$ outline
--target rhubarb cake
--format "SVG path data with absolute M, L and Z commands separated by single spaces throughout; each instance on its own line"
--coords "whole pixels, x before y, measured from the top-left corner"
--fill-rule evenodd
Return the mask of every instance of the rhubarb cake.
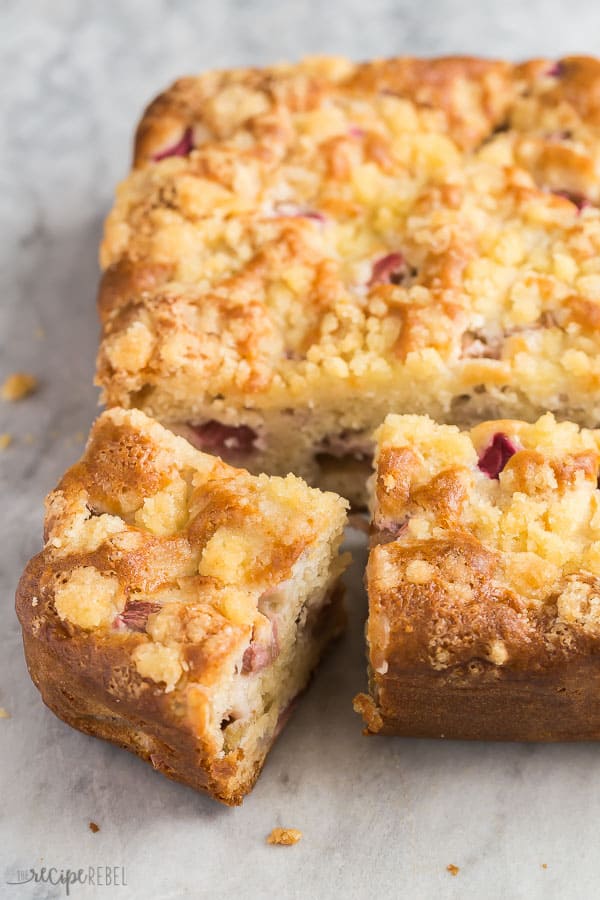
M 376 472 L 372 482 L 372 544 L 367 570 L 369 617 L 367 627 L 370 691 L 354 699 L 370 733 L 466 739 L 549 741 L 600 739 L 600 493 L 598 486 L 600 431 L 585 430 L 570 422 L 558 423 L 549 412 L 532 425 L 518 420 L 486 421 L 467 431 L 415 415 L 389 416 L 377 433 Z
M 46 547 L 29 564 L 18 587 L 17 605 L 29 671 L 46 704 L 70 725 L 133 751 L 168 776 L 202 790 L 228 804 L 238 804 L 254 784 L 270 747 L 328 643 L 342 630 L 344 618 L 339 577 L 346 561 L 338 552 L 346 517 L 345 500 L 309 487 L 298 477 L 255 477 L 195 448 L 137 410 L 114 409 L 104 413 L 94 425 L 84 455 L 47 498 Z
M 284 474 L 291 470 L 316 485 L 337 489 L 356 504 L 365 503 L 373 431 L 389 412 L 428 414 L 440 421 L 469 426 L 483 418 L 514 417 L 531 421 L 547 410 L 593 428 L 600 417 L 600 60 L 575 56 L 556 62 L 540 59 L 517 65 L 473 58 L 393 59 L 357 64 L 338 58 L 310 58 L 296 65 L 212 72 L 179 80 L 149 106 L 137 130 L 133 170 L 119 188 L 101 248 L 102 280 L 98 299 L 103 329 L 97 376 L 106 404 L 140 408 L 203 448 L 252 471 Z

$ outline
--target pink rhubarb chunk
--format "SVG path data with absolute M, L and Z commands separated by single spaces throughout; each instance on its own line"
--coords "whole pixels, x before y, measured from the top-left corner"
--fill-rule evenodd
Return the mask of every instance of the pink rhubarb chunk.
M 372 273 L 368 285 L 370 287 L 380 284 L 400 284 L 406 274 L 407 270 L 406 262 L 403 255 L 398 252 L 394 252 L 382 257 L 373 264 Z
M 308 218 L 320 222 L 325 222 L 325 216 L 321 213 L 307 206 L 301 205 L 288 200 L 277 204 L 275 210 L 279 216 L 293 218 Z
M 555 195 L 563 198 L 574 204 L 579 212 L 586 208 L 591 206 L 590 200 L 585 195 L 564 190 L 557 190 L 553 192 Z
M 193 148 L 193 132 L 191 127 L 187 128 L 178 142 L 153 156 L 153 161 L 159 161 L 168 157 L 179 156 L 183 157 L 188 155 Z
M 138 602 L 128 602 L 122 613 L 116 617 L 112 627 L 119 628 L 122 624 L 131 630 L 141 632 L 145 631 L 148 617 L 151 613 L 158 612 L 161 608 L 160 604 L 144 601 Z
M 508 436 L 498 431 L 493 437 L 491 442 L 481 455 L 478 464 L 479 469 L 491 479 L 498 479 L 500 473 L 504 468 L 511 457 L 516 453 L 518 449 Z
M 201 425 L 191 427 L 197 439 L 196 445 L 201 449 L 211 453 L 228 452 L 248 453 L 253 450 L 258 436 L 253 429 L 245 425 L 231 426 L 212 420 Z
M 272 663 L 277 657 L 279 653 L 279 647 L 276 623 L 272 621 L 272 627 L 271 638 L 269 642 L 263 642 L 253 639 L 243 655 L 242 672 L 244 674 L 257 673 Z

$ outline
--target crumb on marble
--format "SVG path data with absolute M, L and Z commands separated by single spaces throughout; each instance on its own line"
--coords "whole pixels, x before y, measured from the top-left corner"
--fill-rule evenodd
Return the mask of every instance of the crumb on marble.
M 545 863 L 542 863 L 541 866 L 543 869 L 547 869 L 548 867 L 549 866 Z
M 0 719 L 6 719 L 11 718 L 11 714 L 4 708 L 0 706 Z
M 267 843 L 274 845 L 281 845 L 288 846 L 293 845 L 299 842 L 302 836 L 302 832 L 300 830 L 292 828 L 274 828 L 267 838 Z
M 448 864 L 446 868 L 449 873 L 453 876 L 455 876 L 459 873 L 460 869 L 459 867 L 453 864 Z
M 15 372 L 8 376 L 4 382 L 1 389 L 1 395 L 3 399 L 12 402 L 20 400 L 31 394 L 37 389 L 38 383 L 37 378 L 29 373 L 21 372 Z
M 94 833 L 98 833 L 100 831 L 100 827 L 94 821 L 90 821 L 88 826 L 90 830 Z
M 0 436 L 0 451 L 4 450 L 8 448 L 12 442 L 12 436 L 7 433 L 2 433 Z

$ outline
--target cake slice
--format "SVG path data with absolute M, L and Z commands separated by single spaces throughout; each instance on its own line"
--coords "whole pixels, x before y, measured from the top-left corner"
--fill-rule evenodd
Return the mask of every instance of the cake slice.
M 367 572 L 369 615 L 367 629 L 370 693 L 355 698 L 355 708 L 362 713 L 369 732 L 424 737 L 533 741 L 600 740 L 600 493 L 598 486 L 600 431 L 582 430 L 570 422 L 557 423 L 550 413 L 533 424 L 511 420 L 485 422 L 466 432 L 419 416 L 389 416 L 379 430 L 372 502 L 372 545 Z
M 68 724 L 133 751 L 168 776 L 203 791 L 228 804 L 238 804 L 255 783 L 269 749 L 328 643 L 343 629 L 344 617 L 339 577 L 346 562 L 338 553 L 346 517 L 343 499 L 311 488 L 298 478 L 254 477 L 196 449 L 141 413 L 114 408 L 95 421 L 83 458 L 68 471 L 47 501 L 45 549 L 28 564 L 17 591 L 17 605 L 29 671 L 46 704 Z
M 547 410 L 592 428 L 600 419 L 600 61 L 575 56 L 561 61 L 536 60 L 521 64 L 469 58 L 393 59 L 356 64 L 340 58 L 321 58 L 263 69 L 237 69 L 181 79 L 149 106 L 137 130 L 134 170 L 120 187 L 105 228 L 99 305 L 103 328 L 97 376 L 106 404 L 140 408 L 206 450 L 257 473 L 284 474 L 291 470 L 316 485 L 337 490 L 359 506 L 365 503 L 373 432 L 389 412 L 426 413 L 439 420 L 467 426 L 486 418 L 536 418 Z

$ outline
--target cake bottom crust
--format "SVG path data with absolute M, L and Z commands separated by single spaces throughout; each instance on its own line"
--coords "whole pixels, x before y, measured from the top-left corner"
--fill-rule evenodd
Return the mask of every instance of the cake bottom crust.
M 77 672 L 54 648 L 23 628 L 23 639 L 26 661 L 32 680 L 39 690 L 46 706 L 68 725 L 86 734 L 104 739 L 139 756 L 167 777 L 209 794 L 227 805 L 239 805 L 256 782 L 270 748 L 289 719 L 289 708 L 281 711 L 279 725 L 271 739 L 265 742 L 261 755 L 249 772 L 245 765 L 245 777 L 236 776 L 236 763 L 229 754 L 226 759 L 205 754 L 200 742 L 191 733 L 173 727 L 158 717 L 136 716 L 130 704 L 121 704 L 118 698 L 109 695 L 82 670 Z M 342 633 L 346 620 L 343 601 L 343 590 L 341 586 L 332 593 L 331 601 L 321 608 L 313 629 L 314 637 L 313 650 L 302 691 L 307 685 L 327 645 Z
M 600 740 L 600 659 L 592 657 L 562 665 L 541 674 L 502 672 L 486 666 L 483 674 L 471 679 L 456 671 L 427 675 L 377 676 L 376 701 L 370 694 L 358 694 L 354 701 L 354 709 L 362 715 L 366 726 L 365 733 L 423 738 L 442 738 L 464 740 L 543 742 L 588 741 Z

